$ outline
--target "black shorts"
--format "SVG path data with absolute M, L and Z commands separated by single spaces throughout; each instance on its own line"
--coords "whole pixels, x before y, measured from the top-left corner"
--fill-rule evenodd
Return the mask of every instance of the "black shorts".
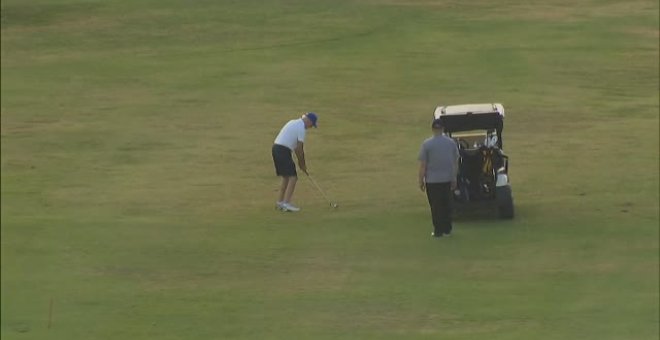
M 272 148 L 272 155 L 274 163 L 277 176 L 290 177 L 297 177 L 296 167 L 292 157 L 292 151 L 288 147 L 278 144 L 274 144 Z

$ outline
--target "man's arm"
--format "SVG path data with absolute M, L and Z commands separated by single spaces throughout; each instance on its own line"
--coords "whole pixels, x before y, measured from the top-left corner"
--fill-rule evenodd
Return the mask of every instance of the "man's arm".
M 301 170 L 306 174 L 307 174 L 307 170 L 306 166 L 304 150 L 304 143 L 299 141 L 298 140 L 297 145 L 295 151 L 298 162 L 298 165 Z
M 419 186 L 421 191 L 424 192 L 426 188 L 425 183 L 425 178 L 427 163 L 424 161 L 420 161 L 420 165 L 418 173 L 418 180 Z

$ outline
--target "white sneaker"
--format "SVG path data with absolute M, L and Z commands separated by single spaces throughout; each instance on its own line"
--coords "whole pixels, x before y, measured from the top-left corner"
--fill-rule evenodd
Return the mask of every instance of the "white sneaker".
M 282 201 L 278 201 L 277 203 L 276 201 L 276 205 L 275 209 L 277 210 L 281 210 L 281 211 L 285 210 L 283 206 L 284 202 Z
M 296 207 L 291 204 L 287 202 L 283 202 L 282 205 L 283 211 L 297 212 L 300 211 L 300 208 Z

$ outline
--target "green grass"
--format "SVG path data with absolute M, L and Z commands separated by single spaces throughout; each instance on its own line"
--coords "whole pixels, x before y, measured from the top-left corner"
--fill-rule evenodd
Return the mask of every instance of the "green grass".
M 511 1 L 296 0 L 247 1 L 4 0 L 2 4 L 1 151 L 2 290 L 0 336 L 12 339 L 657 339 L 659 328 L 659 59 L 658 1 L 552 0 L 535 5 Z M 511 175 L 517 215 L 511 222 L 489 218 L 487 213 L 460 216 L 454 238 L 433 241 L 425 196 L 416 189 L 416 155 L 435 105 L 501 101 L 507 110 L 503 142 L 511 160 Z M 282 124 L 309 109 L 320 113 L 319 129 L 310 131 L 306 145 L 309 170 L 341 207 L 335 212 L 302 177 L 294 199 L 304 209 L 298 214 L 281 214 L 273 210 L 279 184 L 271 164 L 270 145 Z M 51 328 L 48 324 L 50 300 L 53 304 Z

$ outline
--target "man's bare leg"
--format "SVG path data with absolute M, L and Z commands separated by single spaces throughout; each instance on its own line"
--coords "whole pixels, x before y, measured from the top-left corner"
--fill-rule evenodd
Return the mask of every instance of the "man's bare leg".
M 289 182 L 289 178 L 291 177 L 287 177 L 283 176 L 282 178 L 281 185 L 280 189 L 279 194 L 278 202 L 284 202 L 285 200 L 285 195 Z
M 287 179 L 288 181 L 285 194 L 284 199 L 285 202 L 289 203 L 291 202 L 291 198 L 294 192 L 298 177 L 288 177 Z

